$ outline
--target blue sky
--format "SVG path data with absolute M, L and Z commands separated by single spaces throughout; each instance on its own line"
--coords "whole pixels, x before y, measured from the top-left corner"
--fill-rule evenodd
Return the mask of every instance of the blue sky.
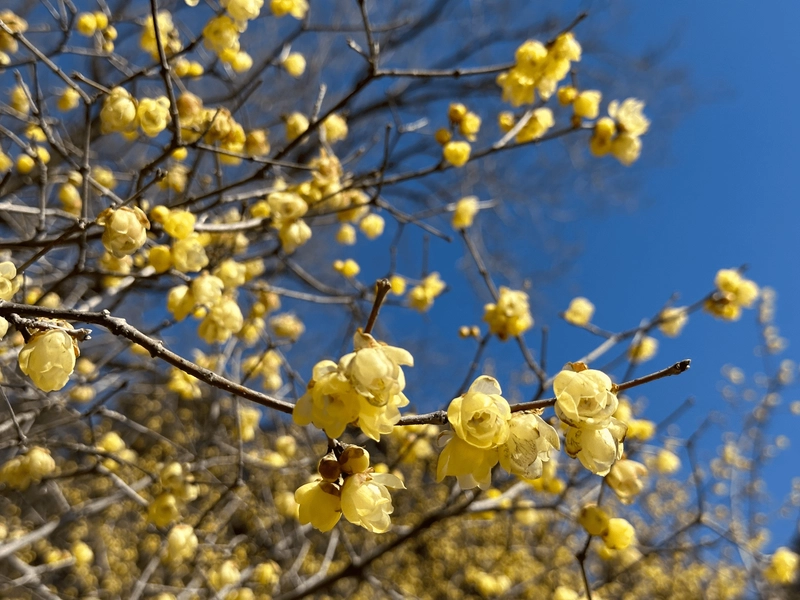
M 800 182 L 798 139 L 800 123 L 792 111 L 800 89 L 797 69 L 800 59 L 795 26 L 800 19 L 800 4 L 789 2 L 762 3 L 756 11 L 750 2 L 636 2 L 622 45 L 646 46 L 650 39 L 677 33 L 679 41 L 668 62 L 688 68 L 690 80 L 700 99 L 669 136 L 667 159 L 649 161 L 646 140 L 643 160 L 633 168 L 641 169 L 643 185 L 639 209 L 629 214 L 610 214 L 598 228 L 596 221 L 579 224 L 586 249 L 567 279 L 598 304 L 597 322 L 613 329 L 627 326 L 654 311 L 673 291 L 680 291 L 686 300 L 693 300 L 707 290 L 717 268 L 749 264 L 749 276 L 762 285 L 774 286 L 778 293 L 777 326 L 791 343 L 785 357 L 796 358 L 796 343 L 800 338 L 800 282 L 795 274 L 800 240 L 798 233 Z M 697 396 L 698 409 L 683 421 L 686 432 L 708 409 L 725 409 L 717 390 L 720 365 L 734 363 L 750 375 L 762 369 L 761 360 L 752 354 L 758 335 L 752 310 L 740 322 L 729 325 L 699 314 L 679 339 L 662 341 L 658 365 L 688 356 L 693 359 L 692 370 L 680 378 L 643 389 L 651 402 L 647 414 L 656 417 L 669 412 L 666 407 L 688 395 Z M 800 475 L 795 448 L 781 454 L 771 465 L 767 480 L 775 502 L 779 502 L 789 489 L 791 478 Z M 797 416 L 781 419 L 770 431 L 789 435 L 797 429 Z M 778 414 L 786 416 L 795 390 L 788 390 Z M 652 114 L 652 135 L 659 135 L 658 114 Z M 787 541 L 788 533 L 776 533 L 775 543 Z

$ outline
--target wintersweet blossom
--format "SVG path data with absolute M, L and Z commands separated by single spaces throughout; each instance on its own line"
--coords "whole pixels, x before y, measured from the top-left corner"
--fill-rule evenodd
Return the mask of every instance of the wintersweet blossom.
M 641 338 L 630 346 L 627 353 L 630 361 L 637 364 L 644 362 L 653 358 L 657 352 L 658 346 L 658 342 L 655 338 L 648 336 L 642 336 Z
M 133 254 L 144 245 L 150 224 L 144 212 L 138 207 L 122 207 L 117 210 L 109 208 L 98 214 L 97 223 L 105 227 L 102 238 L 103 246 L 114 256 L 119 258 Z
M 496 335 L 502 340 L 521 335 L 533 326 L 533 319 L 531 315 L 528 300 L 528 296 L 525 292 L 501 286 L 496 303 L 485 304 L 483 320 L 488 323 L 490 332 Z
M 298 505 L 298 519 L 301 524 L 310 524 L 315 528 L 322 532 L 330 531 L 342 517 L 341 491 L 334 483 L 323 481 L 315 481 L 306 484 L 297 489 L 295 493 L 295 499 Z
M 769 583 L 786 585 L 792 583 L 800 570 L 800 556 L 796 553 L 786 547 L 779 547 L 771 557 L 769 566 L 764 571 L 764 576 Z
M 512 415 L 508 423 L 509 427 L 509 437 L 505 444 L 499 446 L 499 460 L 502 467 L 510 473 L 529 479 L 535 479 L 541 476 L 543 471 L 543 463 L 550 460 L 550 453 L 552 449 L 560 450 L 560 440 L 555 429 L 537 414 L 532 412 L 517 412 Z
M 477 487 L 485 490 L 491 486 L 491 475 L 492 469 L 499 461 L 499 453 L 497 447 L 486 450 L 475 447 L 455 435 L 453 431 L 442 433 L 438 442 L 443 445 L 437 464 L 437 481 L 441 481 L 447 476 L 455 476 L 462 490 Z
M 605 534 L 608 530 L 610 517 L 605 510 L 593 503 L 583 506 L 579 514 L 578 520 L 581 526 L 591 535 L 600 536 Z
M 39 330 L 32 335 L 20 352 L 18 359 L 20 368 L 24 374 L 31 378 L 34 384 L 43 391 L 48 392 L 62 389 L 67 383 L 75 367 L 76 360 L 80 353 L 76 340 L 65 329 L 71 329 L 71 325 L 63 322 L 56 322 L 60 328 Z
M 434 299 L 440 295 L 444 290 L 446 285 L 441 279 L 438 272 L 433 272 L 427 276 L 416 286 L 409 292 L 409 302 L 411 307 L 421 312 L 425 312 L 433 305 Z
M 22 285 L 23 276 L 17 276 L 16 266 L 10 261 L 0 262 L 0 300 L 10 301 Z
M 627 428 L 624 424 L 611 418 L 609 424 L 606 428 L 598 429 L 568 427 L 565 436 L 565 450 L 570 457 L 578 459 L 584 467 L 596 474 L 602 476 L 606 475 L 615 461 L 622 457 L 623 449 L 623 442 Z
M 685 307 L 670 307 L 663 310 L 660 316 L 661 322 L 659 326 L 660 331 L 669 337 L 677 337 L 680 333 L 688 320 L 688 314 Z
M 302 426 L 312 424 L 316 427 L 323 430 L 331 438 L 339 437 L 344 431 L 347 425 L 358 418 L 360 409 L 359 395 L 352 387 L 346 376 L 339 372 L 338 365 L 331 360 L 324 360 L 317 363 L 313 368 L 312 377 L 308 384 L 306 393 L 298 400 L 293 411 L 293 419 L 295 423 Z
M 573 298 L 563 316 L 567 322 L 577 326 L 584 326 L 591 322 L 595 309 L 594 305 L 586 298 L 582 297 Z
M 414 362 L 412 355 L 406 350 L 380 343 L 371 335 L 358 331 L 354 336 L 354 352 L 343 356 L 339 362 L 339 369 L 348 379 L 355 390 L 371 404 L 378 406 L 385 406 L 392 397 L 402 392 L 405 386 L 405 378 L 401 366 L 413 366 Z
M 456 202 L 455 208 L 453 212 L 452 225 L 453 229 L 466 229 L 472 226 L 475 216 L 478 212 L 479 208 L 479 202 L 477 196 L 469 196 L 462 198 Z
M 476 379 L 465 394 L 452 400 L 448 408 L 448 420 L 453 430 L 440 435 L 440 443 L 444 445 L 438 461 L 437 476 L 438 481 L 449 475 L 456 476 L 462 488 L 467 489 L 478 486 L 485 490 L 491 483 L 491 469 L 500 460 L 499 447 L 508 441 L 510 433 L 509 422 L 511 415 L 509 404 L 501 395 L 501 389 L 494 377 L 482 376 Z
M 632 544 L 635 540 L 635 531 L 631 523 L 624 519 L 620 518 L 610 518 L 608 524 L 608 529 L 602 535 L 603 541 L 608 549 L 617 550 L 623 550 Z
M 391 524 L 390 516 L 393 512 L 393 508 L 391 496 L 387 488 L 406 489 L 403 483 L 397 476 L 387 473 L 361 472 L 345 478 L 341 490 L 341 511 L 345 518 L 352 523 L 360 526 L 374 533 L 382 533 L 388 531 Z
M 481 376 L 476 379 L 465 394 L 452 400 L 448 408 L 448 420 L 456 435 L 461 439 L 478 448 L 484 449 L 493 448 L 505 443 L 509 436 L 509 421 L 511 417 L 510 408 L 507 401 L 501 395 L 502 391 L 496 379 L 488 376 Z
M 455 167 L 463 167 L 469 160 L 471 152 L 471 147 L 469 143 L 465 141 L 448 141 L 443 147 L 443 159 Z
M 198 546 L 198 539 L 192 526 L 187 524 L 178 524 L 171 529 L 167 537 L 167 549 L 164 557 L 164 561 L 170 564 L 175 565 L 191 560 L 194 556 Z
M 633 501 L 634 497 L 640 493 L 644 487 L 644 483 L 642 478 L 647 476 L 648 472 L 646 466 L 636 461 L 624 459 L 614 463 L 605 479 L 611 489 L 615 492 L 617 496 L 624 504 L 628 504 Z
M 714 316 L 725 320 L 734 321 L 740 318 L 742 308 L 750 308 L 759 296 L 759 288 L 754 282 L 745 278 L 736 269 L 721 269 L 717 274 L 715 280 L 717 291 L 712 297 L 707 300 L 704 306 L 705 310 Z
M 555 378 L 553 384 L 556 397 L 555 412 L 559 419 L 570 426 L 593 429 L 601 429 L 607 427 L 619 404 L 617 396 L 611 391 L 613 385 L 609 376 L 600 371 L 589 369 L 584 369 L 579 371 L 563 370 Z
M 136 126 L 137 116 L 137 102 L 128 91 L 121 87 L 114 87 L 105 99 L 100 113 L 101 129 L 102 133 L 121 132 L 131 130 Z

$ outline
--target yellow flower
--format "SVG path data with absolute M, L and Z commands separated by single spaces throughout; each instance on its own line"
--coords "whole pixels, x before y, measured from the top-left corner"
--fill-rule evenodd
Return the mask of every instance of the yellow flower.
M 222 293 L 224 286 L 223 281 L 219 278 L 204 272 L 191 283 L 191 293 L 193 297 L 194 303 L 208 307 L 215 305 L 222 299 Z
M 227 15 L 219 15 L 210 19 L 203 29 L 203 37 L 204 45 L 215 53 L 220 54 L 227 50 L 231 50 L 235 52 L 239 51 L 239 37 L 241 30 L 237 23 Z
M 421 312 L 425 312 L 433 305 L 434 299 L 440 295 L 445 289 L 445 284 L 440 278 L 438 272 L 434 272 L 424 278 L 422 282 L 411 290 L 409 294 L 409 303 L 411 307 Z
M 566 321 L 574 325 L 583 326 L 590 323 L 595 309 L 594 305 L 587 299 L 583 297 L 576 297 L 571 301 L 569 306 L 563 316 Z
M 608 111 L 609 115 L 615 120 L 618 130 L 635 138 L 640 136 L 647 132 L 649 128 L 650 122 L 643 114 L 644 102 L 634 98 L 629 98 L 620 103 L 617 101 L 613 101 L 609 104 Z
M 461 199 L 457 202 L 453 212 L 452 225 L 454 229 L 465 229 L 472 226 L 475 216 L 479 209 L 479 202 L 477 196 L 469 196 Z
M 549 129 L 553 127 L 555 122 L 551 108 L 546 107 L 542 107 L 533 111 L 532 116 L 519 132 L 516 137 L 517 143 L 522 143 L 538 139 L 545 135 Z
M 264 156 L 268 154 L 270 150 L 270 145 L 268 139 L 268 132 L 263 129 L 254 129 L 246 134 L 245 145 L 245 153 L 252 157 Z
M 0 149 L 0 174 L 4 173 L 10 170 L 14 163 L 10 157 Z
M 596 429 L 601 429 L 607 427 L 619 404 L 618 398 L 612 391 L 612 383 L 609 377 L 601 371 L 588 369 L 578 372 L 563 369 L 555 378 L 553 384 L 556 397 L 555 411 L 558 418 L 569 426 Z
M 635 531 L 633 527 L 627 520 L 620 518 L 610 518 L 607 531 L 602 536 L 605 545 L 608 549 L 617 550 L 623 550 L 632 544 L 635 539 Z
M 385 225 L 384 219 L 379 214 L 371 213 L 364 217 L 359 224 L 359 227 L 366 237 L 371 240 L 375 239 L 383 233 Z
M 276 336 L 280 337 L 284 337 L 296 342 L 305 330 L 304 324 L 297 316 L 292 313 L 282 313 L 271 318 L 269 324 Z
M 300 219 L 284 225 L 279 229 L 279 238 L 281 242 L 283 250 L 288 254 L 292 253 L 300 246 L 304 244 L 311 238 L 312 234 L 311 229 L 304 220 Z
M 42 478 L 51 474 L 55 471 L 56 465 L 48 450 L 34 445 L 25 454 L 21 454 L 4 463 L 0 469 L 0 484 L 23 491 L 27 489 L 32 483 L 38 483 Z
M 459 124 L 464 118 L 467 115 L 468 111 L 467 107 L 462 103 L 451 103 L 448 109 L 448 118 L 451 122 L 455 124 Z
M 263 4 L 263 0 L 228 0 L 222 2 L 222 6 L 225 7 L 230 16 L 239 21 L 243 21 L 252 20 L 258 17 Z
M 467 112 L 459 122 L 459 131 L 469 141 L 475 141 L 478 132 L 479 132 L 481 124 L 481 118 L 476 114 L 472 112 Z
M 310 524 L 315 528 L 323 532 L 331 530 L 342 516 L 341 493 L 338 487 L 329 482 L 317 481 L 303 485 L 295 491 L 295 499 L 298 505 L 298 519 L 301 524 Z
M 470 143 L 463 141 L 448 141 L 443 147 L 443 156 L 446 161 L 456 167 L 461 167 L 467 163 L 470 157 L 471 150 Z
M 324 130 L 326 139 L 329 144 L 331 144 L 346 138 L 348 134 L 348 126 L 346 120 L 342 116 L 337 113 L 335 113 L 328 116 L 322 123 L 322 129 Z
M 90 13 L 80 13 L 76 21 L 76 30 L 82 35 L 88 37 L 92 37 L 97 29 L 97 20 L 94 14 Z
M 361 526 L 373 533 L 385 533 L 391 525 L 390 516 L 393 511 L 391 496 L 387 487 L 406 489 L 403 483 L 396 475 L 363 472 L 354 474 L 345 478 L 341 491 L 341 511 L 345 518 L 352 523 Z
M 166 527 L 179 518 L 180 514 L 177 497 L 170 493 L 162 493 L 153 500 L 148 507 L 148 511 L 147 520 L 156 526 L 161 528 Z
M 627 436 L 631 439 L 637 439 L 642 441 L 646 441 L 652 438 L 655 433 L 656 429 L 655 423 L 651 421 L 643 419 L 633 419 L 628 422 L 628 429 Z
M 633 501 L 634 497 L 640 493 L 644 487 L 643 477 L 647 476 L 648 472 L 646 467 L 642 464 L 638 462 L 630 460 L 618 460 L 611 468 L 605 479 L 611 489 L 615 492 L 617 496 L 624 504 L 628 504 Z
M 621 133 L 611 142 L 610 151 L 622 164 L 628 166 L 637 160 L 641 153 L 641 148 L 642 144 L 640 138 L 632 136 L 626 133 Z
M 144 245 L 147 238 L 146 233 L 150 225 L 149 221 L 143 211 L 137 207 L 122 207 L 115 210 L 110 208 L 101 212 L 97 219 L 97 223 L 105 227 L 102 238 L 102 242 L 107 251 L 117 258 L 131 255 Z
M 357 473 L 364 473 L 368 470 L 370 457 L 369 453 L 363 448 L 353 445 L 347 445 L 341 455 L 337 464 L 339 464 L 343 473 L 350 475 Z M 333 479 L 338 479 L 338 475 L 337 477 Z
M 306 58 L 300 53 L 294 52 L 287 55 L 281 64 L 289 75 L 295 78 L 302 76 L 306 68 Z
M 178 210 L 170 210 L 162 223 L 165 232 L 172 237 L 179 240 L 183 240 L 193 233 L 196 222 L 196 216 L 189 211 L 177 209 Z
M 208 259 L 201 241 L 199 234 L 194 233 L 185 238 L 174 242 L 171 250 L 172 260 L 176 269 L 184 273 L 197 272 L 208 265 Z
M 610 422 L 606 428 L 598 429 L 592 429 L 585 427 L 575 427 L 569 426 L 565 435 L 565 450 L 570 457 L 578 459 L 584 467 L 596 474 L 603 476 L 607 474 L 615 461 L 621 458 L 623 451 L 623 441 L 625 437 L 627 426 L 611 417 Z
M 558 88 L 557 93 L 557 98 L 559 102 L 562 106 L 567 106 L 574 102 L 578 95 L 578 90 L 573 86 L 569 85 Z
M 573 101 L 573 111 L 576 116 L 587 119 L 596 119 L 599 113 L 599 106 L 602 96 L 601 92 L 594 90 L 586 90 L 578 94 Z
M 440 442 L 444 444 L 437 463 L 437 481 L 441 481 L 447 476 L 456 476 L 461 489 L 470 489 L 478 487 L 485 490 L 491 486 L 491 469 L 499 462 L 499 454 L 497 446 L 487 449 L 479 448 L 463 440 L 452 432 L 445 432 L 440 437 Z
M 115 87 L 105 99 L 100 113 L 101 127 L 101 131 L 104 133 L 129 131 L 136 126 L 137 114 L 137 105 L 136 101 L 127 90 L 121 87 Z
M 795 579 L 800 568 L 800 556 L 786 547 L 779 547 L 771 557 L 769 566 L 764 571 L 764 576 L 767 581 L 774 584 L 786 585 L 792 583 Z
M 261 416 L 260 410 L 254 407 L 242 406 L 239 410 L 239 414 L 241 434 L 242 441 L 246 442 L 251 441 L 255 438 L 256 429 L 258 429 Z
M 722 269 L 716 274 L 715 283 L 718 290 L 716 294 L 706 301 L 704 308 L 714 316 L 727 320 L 738 320 L 741 315 L 741 309 L 751 307 L 759 295 L 759 288 L 755 283 L 742 277 L 740 273 L 733 269 Z
M 659 326 L 660 331 L 669 337 L 674 337 L 678 336 L 688 320 L 688 315 L 686 311 L 686 307 L 671 307 L 663 310 L 660 316 L 661 322 Z
M 543 463 L 550 460 L 550 452 L 553 448 L 560 449 L 560 441 L 556 430 L 541 418 L 538 414 L 518 412 L 511 415 L 509 422 L 509 437 L 505 444 L 499 447 L 499 460 L 502 467 L 510 473 L 529 479 L 534 479 L 540 477 L 543 471 Z
M 357 331 L 354 337 L 354 352 L 343 356 L 339 362 L 339 370 L 348 379 L 354 390 L 374 406 L 385 406 L 395 396 L 401 393 L 405 386 L 405 378 L 401 366 L 413 366 L 414 362 L 412 355 L 404 349 L 383 344 L 375 340 L 373 336 Z
M 286 138 L 288 141 L 292 141 L 302 135 L 309 128 L 309 122 L 307 117 L 301 113 L 297 112 L 293 112 L 285 118 Z
M 391 289 L 391 293 L 395 295 L 400 296 L 404 294 L 406 289 L 407 284 L 405 279 L 401 276 L 395 274 L 389 278 Z
M 347 425 L 358 418 L 360 409 L 359 396 L 345 376 L 339 372 L 338 366 L 332 361 L 326 360 L 318 363 L 314 366 L 312 377 L 306 392 L 298 401 L 293 412 L 293 418 L 295 423 L 302 426 L 312 424 L 325 431 L 328 436 L 334 438 L 339 437 L 344 431 Z
M 229 585 L 238 583 L 241 579 L 241 573 L 233 560 L 227 560 L 213 568 L 208 574 L 208 581 L 212 588 L 217 591 Z
M 252 579 L 263 586 L 274 586 L 280 579 L 281 568 L 275 561 L 269 560 L 268 561 L 260 563 L 253 569 Z
M 167 538 L 167 549 L 164 558 L 165 562 L 175 565 L 192 560 L 196 552 L 198 545 L 198 539 L 194 531 L 193 527 L 187 524 L 179 524 L 172 527 Z
M 649 336 L 643 336 L 640 340 L 629 347 L 627 353 L 630 361 L 637 364 L 652 359 L 656 354 L 658 347 L 658 342 L 656 339 Z
M 346 259 L 345 261 L 339 260 L 334 261 L 333 266 L 334 269 L 348 279 L 354 277 L 360 272 L 360 267 L 356 261 L 352 259 Z
M 12 88 L 9 97 L 9 103 L 13 109 L 21 113 L 28 114 L 31 109 L 30 101 L 25 90 L 20 84 Z
M 678 456 L 674 453 L 666 449 L 661 449 L 656 456 L 655 464 L 656 468 L 660 473 L 668 475 L 677 472 L 681 467 L 681 462 Z
M 93 167 L 91 175 L 96 182 L 105 188 L 113 190 L 116 186 L 117 182 L 112 171 L 104 167 L 98 165 Z
M 235 300 L 226 297 L 222 299 L 214 305 L 211 308 L 200 324 L 198 330 L 198 335 L 208 343 L 221 343 L 225 342 L 230 338 L 232 334 L 240 331 L 243 325 L 243 316 L 239 307 Z
M 499 296 L 496 304 L 492 303 L 485 305 L 483 320 L 488 323 L 490 332 L 496 335 L 502 340 L 520 335 L 533 326 L 533 320 L 530 314 L 527 293 L 501 286 L 499 290 Z
M 595 504 L 587 504 L 581 510 L 578 520 L 580 524 L 588 534 L 596 536 L 603 536 L 608 530 L 610 518 L 606 511 Z
M 137 118 L 142 131 L 149 137 L 155 137 L 166 128 L 170 120 L 169 101 L 165 96 L 154 98 L 142 98 L 139 102 L 137 110 Z
M 31 378 L 34 384 L 43 391 L 48 392 L 62 389 L 67 383 L 75 367 L 76 360 L 80 353 L 76 340 L 62 329 L 48 329 L 38 331 L 32 335 L 20 352 L 18 358 L 20 368 L 24 374 Z M 63 327 L 72 328 L 67 324 L 59 324 Z
M 4 261 L 0 263 L 0 300 L 10 301 L 22 285 L 23 277 L 17 275 L 16 267 L 11 261 Z
M 346 245 L 354 245 L 356 242 L 356 230 L 351 224 L 347 223 L 342 223 L 336 235 L 336 240 L 339 244 Z
M 81 540 L 76 540 L 72 545 L 70 549 L 71 554 L 74 556 L 76 566 L 81 567 L 91 565 L 94 559 L 94 554 L 90 546 Z
M 448 408 L 448 420 L 454 432 L 459 438 L 480 449 L 491 449 L 505 443 L 509 437 L 509 421 L 511 417 L 510 408 L 507 401 L 501 396 L 501 389 L 496 379 L 488 376 L 481 376 L 476 379 L 465 394 L 452 400 Z
M 304 19 L 309 7 L 307 0 L 271 0 L 270 7 L 273 13 L 277 17 L 282 17 L 289 14 L 297 20 Z
M 155 33 L 157 25 L 165 52 L 168 57 L 173 55 L 182 48 L 180 41 L 178 32 L 174 25 L 171 13 L 166 10 L 158 11 L 155 23 L 152 16 L 147 16 L 143 24 L 143 30 L 140 39 L 140 44 L 141 48 L 150 54 L 153 59 L 158 60 L 159 56 L 159 51 Z M 114 34 L 107 39 L 111 40 L 115 39 L 116 34 L 114 29 Z M 107 29 L 103 36 L 105 37 L 109 32 Z

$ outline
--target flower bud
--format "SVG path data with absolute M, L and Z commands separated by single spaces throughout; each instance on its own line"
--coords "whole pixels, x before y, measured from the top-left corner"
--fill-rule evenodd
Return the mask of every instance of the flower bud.
M 320 459 L 318 466 L 318 472 L 325 481 L 334 482 L 338 481 L 342 470 L 342 465 L 336 458 L 332 450 Z
M 353 445 L 348 445 L 342 453 L 339 460 L 343 472 L 349 475 L 365 472 L 369 468 L 370 460 L 370 455 L 364 448 Z
M 131 255 L 144 245 L 147 238 L 146 233 L 150 225 L 149 221 L 143 211 L 137 207 L 123 207 L 115 210 L 110 208 L 101 212 L 97 219 L 98 224 L 106 226 L 102 238 L 103 245 L 116 259 Z

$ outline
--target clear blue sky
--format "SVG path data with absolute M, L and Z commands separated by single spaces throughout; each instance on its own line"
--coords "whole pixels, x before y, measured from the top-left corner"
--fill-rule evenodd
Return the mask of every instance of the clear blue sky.
M 646 139 L 643 159 L 639 165 L 644 183 L 640 209 L 630 214 L 609 214 L 598 228 L 596 221 L 581 223 L 586 249 L 567 279 L 598 304 L 597 322 L 613 329 L 628 326 L 653 311 L 675 290 L 689 301 L 704 293 L 718 268 L 749 264 L 749 276 L 762 285 L 774 286 L 778 293 L 777 325 L 791 344 L 785 356 L 796 359 L 800 333 L 800 282 L 796 274 L 800 245 L 798 222 L 800 215 L 800 123 L 793 111 L 800 91 L 800 53 L 796 30 L 800 17 L 800 2 L 751 3 L 741 2 L 682 2 L 637 3 L 620 43 L 644 48 L 650 40 L 678 33 L 678 42 L 668 62 L 687 67 L 692 86 L 701 98 L 669 136 L 668 158 L 649 162 Z M 650 400 L 649 413 L 656 417 L 668 413 L 668 406 L 690 394 L 698 397 L 697 417 L 684 419 L 686 432 L 703 411 L 726 408 L 717 391 L 720 365 L 733 362 L 751 375 L 763 367 L 752 351 L 758 337 L 752 310 L 737 324 L 722 323 L 699 314 L 679 339 L 662 341 L 658 365 L 688 356 L 693 359 L 692 370 L 681 378 L 649 387 L 644 392 Z M 792 448 L 772 462 L 767 480 L 777 505 L 789 490 L 791 478 L 800 475 L 796 459 L 799 440 L 794 435 Z M 792 388 L 784 396 L 780 421 L 769 430 L 790 435 L 797 431 L 798 417 L 788 416 L 788 403 L 795 399 Z M 790 533 L 776 531 L 774 545 L 786 541 Z M 658 114 L 652 114 L 652 135 L 659 135 Z M 713 436 L 709 435 L 709 452 L 714 452 Z

